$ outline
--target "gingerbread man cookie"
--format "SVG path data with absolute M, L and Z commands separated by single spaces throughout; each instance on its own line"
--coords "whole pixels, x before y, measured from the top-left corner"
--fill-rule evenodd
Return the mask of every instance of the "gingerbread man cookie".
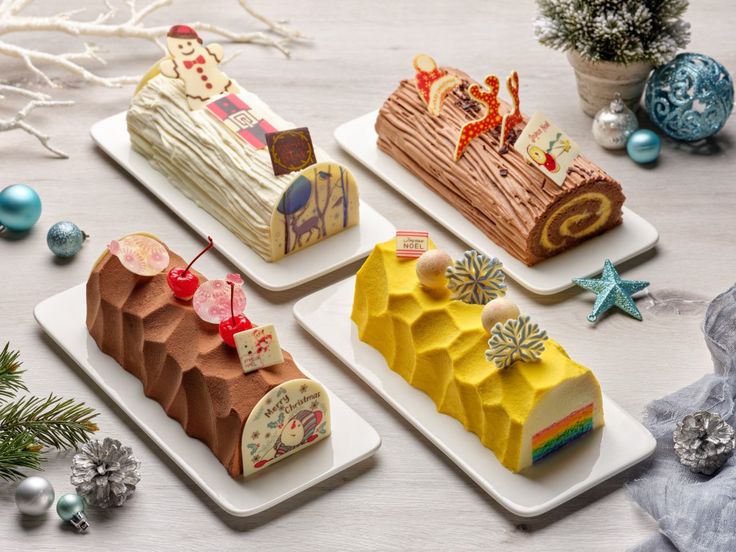
M 484 116 L 476 120 L 466 123 L 461 129 L 456 145 L 454 160 L 457 161 L 461 158 L 466 148 L 471 141 L 478 136 L 494 129 L 502 123 L 502 117 L 500 114 L 500 104 L 498 100 L 499 84 L 499 79 L 494 75 L 487 75 L 484 80 L 488 90 L 483 90 L 479 84 L 475 83 L 471 84 L 468 89 L 468 94 L 481 103 L 486 107 L 486 112 Z
M 219 68 L 219 64 L 222 60 L 224 54 L 222 46 L 214 43 L 204 47 L 201 39 L 193 28 L 185 25 L 173 25 L 167 35 L 167 46 L 170 56 L 160 62 L 159 67 L 162 74 L 167 77 L 180 79 L 184 84 L 186 97 L 191 110 L 200 109 L 209 99 L 226 92 L 238 92 L 237 86 Z

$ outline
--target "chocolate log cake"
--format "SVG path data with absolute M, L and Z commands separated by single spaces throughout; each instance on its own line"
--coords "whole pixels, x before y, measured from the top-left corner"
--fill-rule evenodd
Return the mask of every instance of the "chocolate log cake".
M 445 99 L 438 117 L 431 115 L 415 86 L 414 80 L 404 80 L 381 108 L 375 125 L 378 136 L 378 147 L 396 160 L 457 209 L 478 228 L 509 253 L 528 265 L 533 265 L 621 224 L 624 198 L 620 184 L 582 154 L 575 159 L 562 186 L 556 184 L 535 168 L 527 164 L 521 155 L 511 147 L 499 148 L 500 127 L 473 140 L 458 161 L 454 160 L 455 146 L 463 124 L 476 119 L 484 113 L 485 107 L 468 96 L 467 88 L 474 81 L 460 71 L 444 67 L 449 74 L 455 74 L 462 82 Z M 522 123 L 512 130 L 512 136 L 521 132 L 528 119 L 524 117 Z M 512 107 L 501 101 L 501 114 L 510 112 Z
M 87 326 L 91 336 L 103 352 L 111 356 L 125 369 L 141 381 L 145 395 L 159 402 L 168 415 L 180 422 L 187 434 L 203 441 L 234 478 L 243 473 L 241 435 L 248 416 L 261 398 L 274 387 L 287 381 L 305 377 L 296 366 L 290 355 L 283 350 L 284 362 L 267 368 L 244 374 L 236 351 L 223 343 L 216 325 L 203 322 L 189 303 L 176 300 L 167 284 L 167 273 L 170 268 L 188 264 L 171 251 L 169 267 L 155 276 L 147 277 L 137 275 L 124 268 L 118 258 L 106 251 L 93 269 L 87 284 Z M 202 284 L 207 279 L 197 273 Z

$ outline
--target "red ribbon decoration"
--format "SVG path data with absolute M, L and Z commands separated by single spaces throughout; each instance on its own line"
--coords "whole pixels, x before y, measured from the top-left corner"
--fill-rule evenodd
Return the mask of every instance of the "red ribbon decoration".
M 201 55 L 196 58 L 196 59 L 192 61 L 186 60 L 182 61 L 186 69 L 190 69 L 196 64 L 205 64 L 205 58 Z

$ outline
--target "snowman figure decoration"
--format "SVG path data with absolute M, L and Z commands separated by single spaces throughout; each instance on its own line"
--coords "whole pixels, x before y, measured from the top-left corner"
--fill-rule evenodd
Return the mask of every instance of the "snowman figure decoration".
M 287 453 L 300 446 L 313 441 L 319 437 L 318 433 L 319 425 L 323 418 L 323 413 L 319 410 L 302 410 L 298 412 L 287 421 L 272 448 L 258 461 L 254 465 L 255 468 L 260 468 L 272 460 Z
M 210 99 L 225 92 L 237 92 L 237 86 L 219 68 L 219 64 L 222 60 L 224 54 L 222 46 L 214 43 L 204 47 L 201 39 L 193 28 L 185 25 L 173 25 L 167 34 L 167 46 L 170 56 L 160 62 L 159 69 L 164 76 L 171 78 L 178 78 L 183 82 L 188 103 L 191 110 L 199 109 Z

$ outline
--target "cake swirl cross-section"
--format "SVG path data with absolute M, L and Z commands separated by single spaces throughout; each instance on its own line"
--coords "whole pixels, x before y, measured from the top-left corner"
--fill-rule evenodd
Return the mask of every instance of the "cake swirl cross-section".
M 419 54 L 414 62 L 417 77 L 402 81 L 381 107 L 375 125 L 378 138 L 378 148 L 396 160 L 462 214 L 486 235 L 513 256 L 530 266 L 560 253 L 621 223 L 624 197 L 620 184 L 594 163 L 576 151 L 571 141 L 554 133 L 549 140 L 543 133 L 531 133 L 531 139 L 539 142 L 520 149 L 514 146 L 537 120 L 522 114 L 519 103 L 519 78 L 515 71 L 505 81 L 512 105 L 498 98 L 504 87 L 495 75 L 487 75 L 481 84 L 461 71 L 449 68 L 439 68 L 429 56 Z M 540 129 L 548 130 L 549 120 L 541 119 Z
M 196 32 L 186 25 L 174 25 L 167 36 L 169 55 L 156 63 L 140 83 L 127 111 L 127 125 L 133 149 L 145 158 L 177 188 L 267 261 L 276 261 L 359 223 L 359 189 L 350 170 L 332 159 L 320 148 L 312 145 L 309 134 L 276 114 L 256 95 L 247 91 L 219 70 L 223 49 L 217 44 L 203 45 Z M 278 138 L 272 148 L 268 136 Z

